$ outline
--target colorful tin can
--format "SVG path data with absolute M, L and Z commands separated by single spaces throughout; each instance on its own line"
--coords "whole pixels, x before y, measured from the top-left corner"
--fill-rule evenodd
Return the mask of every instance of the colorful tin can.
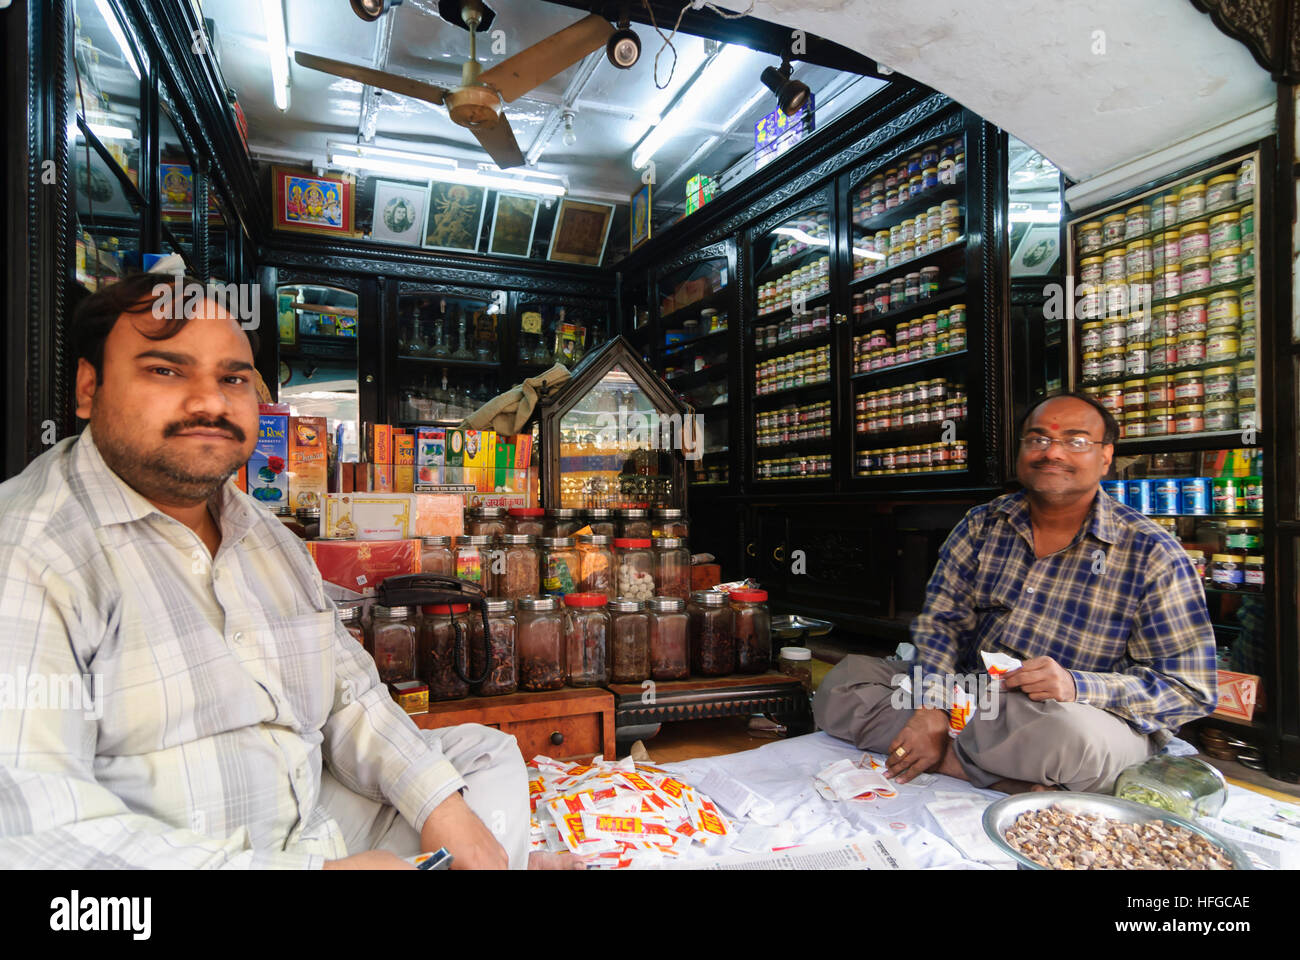
M 1161 478 L 1152 481 L 1154 508 L 1153 512 L 1158 515 L 1175 515 L 1179 513 L 1180 499 L 1180 488 L 1179 481 L 1174 478 Z
M 1154 513 L 1153 481 L 1146 479 L 1127 480 L 1125 494 L 1127 504 L 1142 513 L 1147 515 Z
M 1204 516 L 1209 514 L 1212 495 L 1212 479 L 1207 477 L 1192 477 L 1179 480 L 1180 496 L 1180 513 L 1186 515 Z
M 1119 503 L 1125 503 L 1125 481 L 1101 481 L 1102 492 L 1110 496 Z

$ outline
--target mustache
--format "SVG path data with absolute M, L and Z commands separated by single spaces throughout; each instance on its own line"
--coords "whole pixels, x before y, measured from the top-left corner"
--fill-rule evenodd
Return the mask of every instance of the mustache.
M 1044 466 L 1053 466 L 1069 472 L 1076 472 L 1076 468 L 1066 463 L 1050 460 L 1044 457 L 1030 463 L 1030 468 L 1038 468 Z
M 219 429 L 227 432 L 237 441 L 242 443 L 245 439 L 245 433 L 241 428 L 224 417 L 213 420 L 206 420 L 196 419 L 169 424 L 163 431 L 163 437 L 168 438 L 187 430 L 199 428 L 212 429 Z

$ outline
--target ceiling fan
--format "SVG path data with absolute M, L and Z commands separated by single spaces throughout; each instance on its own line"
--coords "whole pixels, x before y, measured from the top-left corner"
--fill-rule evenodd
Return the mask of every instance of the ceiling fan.
M 512 102 L 605 45 L 615 30 L 611 23 L 595 13 L 567 26 L 484 72 L 476 57 L 476 33 L 488 12 L 480 0 L 460 0 L 460 14 L 470 34 L 469 59 L 463 64 L 461 85 L 453 90 L 375 69 L 295 51 L 294 60 L 302 66 L 447 107 L 451 121 L 469 130 L 501 169 L 522 165 L 525 161 L 503 110 L 502 101 Z

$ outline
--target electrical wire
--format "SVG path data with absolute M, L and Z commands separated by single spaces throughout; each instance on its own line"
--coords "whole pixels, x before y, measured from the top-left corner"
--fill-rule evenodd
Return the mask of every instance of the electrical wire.
M 651 25 L 664 42 L 656 53 L 654 63 L 654 81 L 657 89 L 665 89 L 671 82 L 678 59 L 678 54 L 673 41 L 687 10 L 707 8 L 724 19 L 740 19 L 749 15 L 754 7 L 755 0 L 751 0 L 745 10 L 739 13 L 729 13 L 708 0 L 702 3 L 697 0 L 688 0 L 679 13 L 671 33 L 666 36 L 658 26 L 649 0 L 641 0 L 649 16 Z M 661 85 L 658 79 L 658 66 L 660 57 L 665 49 L 671 49 L 673 56 L 672 65 L 668 76 Z

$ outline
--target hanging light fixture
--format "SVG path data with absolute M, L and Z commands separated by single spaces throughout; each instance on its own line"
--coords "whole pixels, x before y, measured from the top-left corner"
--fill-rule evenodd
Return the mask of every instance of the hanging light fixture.
M 806 103 L 810 94 L 808 86 L 800 81 L 791 78 L 792 67 L 789 59 L 783 58 L 780 68 L 768 67 L 763 70 L 761 76 L 762 82 L 776 95 L 780 109 L 788 116 L 794 116 Z
M 577 136 L 574 130 L 575 113 L 570 110 L 566 110 L 563 114 L 564 132 L 562 138 L 564 145 L 570 147 L 574 146 L 577 140 Z
M 640 39 L 630 28 L 630 2 L 623 2 L 621 16 L 617 24 L 617 29 L 608 39 L 606 48 L 607 58 L 612 65 L 619 69 L 629 69 L 638 62 L 641 51 Z
M 350 0 L 350 4 L 353 11 L 358 17 L 367 22 L 372 22 L 378 19 L 391 8 L 401 4 L 403 0 Z

